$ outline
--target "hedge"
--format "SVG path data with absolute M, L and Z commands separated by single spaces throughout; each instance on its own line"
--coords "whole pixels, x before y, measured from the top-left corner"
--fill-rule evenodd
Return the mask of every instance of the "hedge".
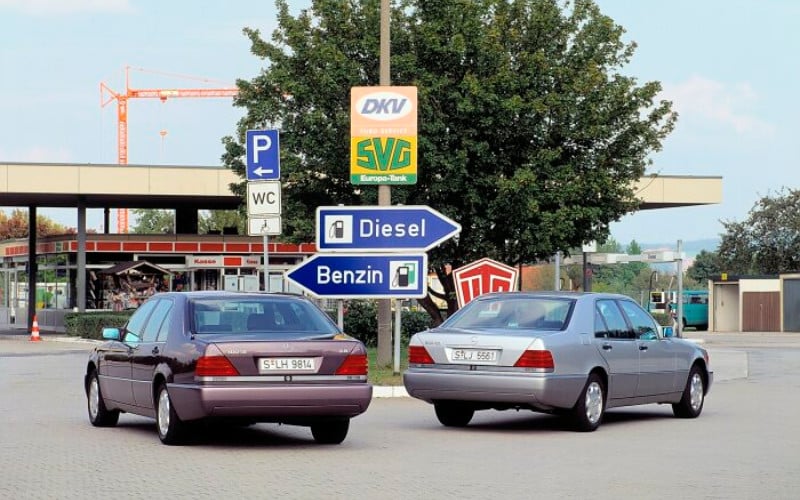
M 350 300 L 345 303 L 344 324 L 344 331 L 348 334 L 359 339 L 367 345 L 372 347 L 377 345 L 377 303 L 372 300 Z M 406 344 L 411 335 L 429 328 L 432 324 L 432 319 L 428 313 L 424 311 L 402 310 L 401 315 L 401 338 Z M 332 318 L 336 321 L 336 311 L 329 312 Z
M 90 339 L 102 339 L 102 329 L 105 327 L 114 327 L 119 328 L 125 325 L 125 324 L 134 311 L 113 312 L 69 313 L 65 314 L 65 329 L 67 335 L 75 336 Z
M 123 327 L 134 311 L 133 310 L 118 312 L 67 313 L 65 317 L 65 328 L 68 335 L 92 339 L 102 339 L 102 328 L 107 327 Z M 347 302 L 344 317 L 344 331 L 360 340 L 369 346 L 377 346 L 377 306 L 374 300 L 352 300 Z M 429 328 L 432 324 L 432 319 L 426 311 L 413 311 L 403 310 L 401 314 L 401 338 L 405 343 L 415 333 Z M 332 318 L 336 321 L 336 311 L 328 311 Z

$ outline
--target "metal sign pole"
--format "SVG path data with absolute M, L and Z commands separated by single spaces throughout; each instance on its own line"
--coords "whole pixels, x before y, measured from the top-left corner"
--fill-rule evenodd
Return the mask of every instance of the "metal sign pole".
M 267 233 L 264 233 L 264 291 L 269 292 L 269 240 L 269 236 L 267 236 Z
M 394 341 L 393 364 L 393 373 L 397 376 L 400 372 L 400 355 L 401 333 L 401 310 L 402 300 L 394 300 L 395 309 L 394 328 Z
M 676 325 L 677 337 L 683 337 L 683 260 L 682 258 L 683 248 L 682 240 L 677 240 L 677 257 L 676 261 L 677 265 L 677 300 L 676 309 L 677 315 L 676 320 Z
M 340 300 L 337 301 L 337 323 L 339 328 L 343 331 L 344 331 L 344 323 L 343 325 L 344 317 L 344 301 L 340 299 Z

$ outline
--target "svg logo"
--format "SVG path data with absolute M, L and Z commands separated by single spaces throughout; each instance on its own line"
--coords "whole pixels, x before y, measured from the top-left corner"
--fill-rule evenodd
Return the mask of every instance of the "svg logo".
M 400 138 L 369 138 L 360 140 L 356 144 L 357 155 L 356 156 L 356 165 L 361 168 L 372 171 L 390 171 L 408 168 L 412 163 L 413 150 L 411 141 Z

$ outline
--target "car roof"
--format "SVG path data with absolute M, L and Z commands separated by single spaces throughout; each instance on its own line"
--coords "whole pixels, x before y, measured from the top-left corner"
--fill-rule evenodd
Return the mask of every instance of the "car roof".
M 206 290 L 204 291 L 195 291 L 183 292 L 185 291 L 165 292 L 158 295 L 163 296 L 176 296 L 183 297 L 187 299 L 236 299 L 243 300 L 259 298 L 266 298 L 284 300 L 308 300 L 304 296 L 297 294 L 278 292 L 239 292 L 219 290 Z
M 488 300 L 502 298 L 508 298 L 512 299 L 517 298 L 562 298 L 577 299 L 589 297 L 604 298 L 621 298 L 630 299 L 630 297 L 621 294 L 602 292 L 563 291 L 513 291 L 509 292 L 498 292 L 483 294 L 474 300 Z

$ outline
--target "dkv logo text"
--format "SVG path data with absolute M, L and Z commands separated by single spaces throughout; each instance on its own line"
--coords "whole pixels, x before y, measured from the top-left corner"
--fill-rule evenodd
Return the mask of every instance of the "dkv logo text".
M 384 121 L 396 120 L 404 117 L 408 115 L 412 112 L 412 105 L 409 99 L 403 95 L 398 93 L 385 91 L 371 93 L 359 99 L 356 105 L 356 111 L 363 117 L 371 120 Z

